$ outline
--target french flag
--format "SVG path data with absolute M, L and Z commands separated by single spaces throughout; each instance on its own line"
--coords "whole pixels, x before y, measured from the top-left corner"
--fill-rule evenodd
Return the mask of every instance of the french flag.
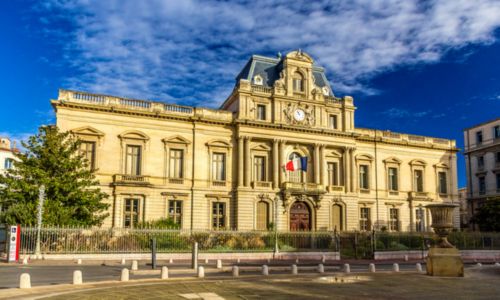
M 286 163 L 285 168 L 288 171 L 294 171 L 298 170 L 307 171 L 307 157 L 300 157 L 289 161 Z

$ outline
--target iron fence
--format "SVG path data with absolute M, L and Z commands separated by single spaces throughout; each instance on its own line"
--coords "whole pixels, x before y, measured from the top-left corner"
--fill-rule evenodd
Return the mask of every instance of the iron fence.
M 431 233 L 418 233 L 358 232 L 307 232 L 241 231 L 198 231 L 162 229 L 85 228 L 51 227 L 42 227 L 40 238 L 41 252 L 47 254 L 87 254 L 110 253 L 145 253 L 150 252 L 150 239 L 156 239 L 156 248 L 158 253 L 175 253 L 190 252 L 193 243 L 198 242 L 200 252 L 274 252 L 276 244 L 280 251 L 292 252 L 297 251 L 318 251 L 339 252 L 343 258 L 372 258 L 375 251 L 425 250 L 433 244 L 434 240 Z M 459 249 L 463 250 L 468 249 L 500 250 L 500 233 L 485 233 L 455 232 L 450 234 L 449 241 Z M 23 227 L 21 231 L 21 254 L 31 254 L 35 252 L 36 244 L 36 227 Z

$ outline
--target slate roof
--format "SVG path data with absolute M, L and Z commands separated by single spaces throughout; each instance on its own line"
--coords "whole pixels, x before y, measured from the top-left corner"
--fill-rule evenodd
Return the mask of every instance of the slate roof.
M 245 79 L 251 82 L 256 75 L 260 75 L 263 80 L 263 85 L 268 87 L 272 87 L 275 81 L 279 79 L 279 75 L 283 67 L 282 64 L 282 60 L 277 58 L 273 58 L 256 55 L 253 55 L 249 60 L 242 70 L 237 76 L 235 81 L 237 82 L 241 79 Z M 313 66 L 313 74 L 315 82 L 315 85 L 321 88 L 325 86 L 329 87 L 330 92 L 331 88 L 325 76 L 323 67 Z

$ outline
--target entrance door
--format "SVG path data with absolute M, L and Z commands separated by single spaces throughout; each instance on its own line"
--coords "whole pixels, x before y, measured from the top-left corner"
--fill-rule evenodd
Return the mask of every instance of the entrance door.
M 309 208 L 306 203 L 302 202 L 296 202 L 291 205 L 290 211 L 290 231 L 307 231 L 311 230 L 311 219 L 310 212 Z

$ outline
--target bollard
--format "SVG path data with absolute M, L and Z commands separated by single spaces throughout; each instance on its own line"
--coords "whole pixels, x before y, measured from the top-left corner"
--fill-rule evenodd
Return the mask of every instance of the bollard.
M 120 280 L 123 281 L 129 281 L 129 270 L 127 268 L 123 268 L 121 272 L 121 276 Z
M 22 263 L 23 265 L 27 265 L 28 263 L 28 258 L 26 257 L 24 257 Z
M 156 240 L 157 239 L 153 238 L 150 240 L 151 252 L 151 265 L 153 270 L 156 269 Z
M 496 262 L 495 265 L 497 267 L 499 267 L 500 265 L 500 263 Z
M 344 272 L 346 273 L 350 273 L 350 265 L 346 263 L 345 265 L 344 263 Z
M 408 261 L 408 255 L 404 255 L 404 260 L 407 261 Z
M 208 264 L 209 263 L 209 259 L 207 258 L 205 258 L 205 264 Z
M 170 265 L 171 264 L 174 262 L 172 258 L 170 258 L 169 261 Z
M 73 273 L 73 284 L 76 285 L 82 284 L 82 272 L 79 270 L 75 270 Z
M 416 268 L 417 272 L 422 272 L 422 267 L 421 263 L 416 263 Z
M 159 278 L 163 279 L 167 279 L 169 278 L 168 269 L 166 266 L 163 266 L 161 269 L 161 277 Z
M 481 263 L 477 263 L 476 266 L 478 267 L 482 267 L 482 264 Z
M 239 275 L 239 267 L 237 266 L 233 266 L 232 269 L 232 276 L 234 277 L 238 277 Z
M 268 265 L 271 261 L 271 259 L 269 257 L 267 260 Z
M 192 252 L 192 257 L 191 268 L 195 270 L 197 269 L 198 265 L 198 243 L 196 242 L 193 243 Z
M 80 264 L 78 265 L 82 264 L 82 259 L 79 258 L 77 261 L 77 264 Z
M 126 261 L 123 257 L 121 260 L 121 265 L 125 265 L 126 263 Z
M 238 258 L 237 261 L 238 265 L 240 262 L 240 258 Z
M 197 274 L 198 278 L 204 278 L 205 276 L 204 268 L 205 267 L 201 266 L 199 267 L 198 268 L 198 272 Z
M 326 256 L 324 255 L 322 255 L 321 263 L 323 263 L 323 265 L 326 261 Z
M 393 271 L 395 272 L 399 272 L 399 265 L 396 263 L 394 263 L 393 266 Z
M 298 270 L 297 265 L 293 264 L 291 269 L 292 271 L 292 275 L 298 275 Z
M 138 262 L 137 260 L 133 260 L 132 263 L 131 270 L 133 271 L 137 271 L 138 269 Z
M 299 259 L 297 258 L 296 257 L 295 263 L 298 264 L 299 263 Z
M 265 276 L 269 275 L 269 270 L 267 265 L 263 265 L 262 268 L 262 275 L 266 275 Z
M 29 273 L 22 273 L 20 277 L 20 279 L 19 288 L 22 289 L 31 288 L 31 284 L 30 275 Z
M 319 264 L 318 267 L 318 273 L 322 273 L 321 274 L 325 272 L 324 269 L 324 265 L 323 264 Z
M 218 258 L 216 265 L 217 269 L 222 269 L 222 261 L 219 259 Z
M 375 264 L 371 263 L 369 265 L 369 272 L 374 273 L 376 272 L 376 269 Z

